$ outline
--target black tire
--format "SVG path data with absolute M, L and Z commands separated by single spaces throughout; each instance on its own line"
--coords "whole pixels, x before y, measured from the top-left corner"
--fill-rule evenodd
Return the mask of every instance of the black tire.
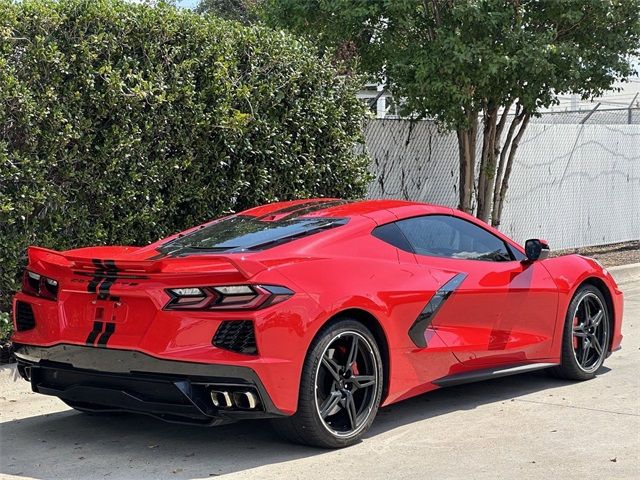
M 378 411 L 384 384 L 382 360 L 375 338 L 363 324 L 346 318 L 329 325 L 321 330 L 311 344 L 303 366 L 297 411 L 293 416 L 272 421 L 274 429 L 287 440 L 297 443 L 326 448 L 343 448 L 359 442 L 363 435 L 370 427 Z M 352 355 L 353 347 L 357 352 Z M 348 347 L 349 352 L 342 351 Z M 350 363 L 351 358 L 357 359 Z
M 566 313 L 562 344 L 561 359 L 561 364 L 548 370 L 551 374 L 559 378 L 573 380 L 587 380 L 593 378 L 601 367 L 608 353 L 611 331 L 611 320 L 606 301 L 601 291 L 593 285 L 586 284 L 580 287 L 575 293 Z M 600 315 L 602 316 L 597 325 L 593 327 L 594 319 Z

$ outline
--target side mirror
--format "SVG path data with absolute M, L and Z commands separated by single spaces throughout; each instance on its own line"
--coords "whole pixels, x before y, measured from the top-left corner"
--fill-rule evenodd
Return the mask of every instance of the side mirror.
M 527 260 L 531 261 L 542 260 L 548 258 L 550 253 L 549 243 L 545 240 L 539 239 L 528 239 L 525 243 L 525 251 L 527 258 Z

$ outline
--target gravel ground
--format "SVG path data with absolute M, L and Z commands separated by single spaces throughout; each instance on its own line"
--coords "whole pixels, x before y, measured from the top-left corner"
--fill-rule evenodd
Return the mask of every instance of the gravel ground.
M 551 256 L 557 256 L 575 253 L 594 258 L 607 267 L 636 263 L 640 263 L 640 240 L 634 241 L 607 245 L 569 249 L 554 251 Z

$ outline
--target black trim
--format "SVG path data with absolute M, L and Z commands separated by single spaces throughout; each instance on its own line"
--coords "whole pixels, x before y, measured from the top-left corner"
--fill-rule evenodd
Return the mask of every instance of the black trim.
M 426 347 L 427 343 L 425 337 L 425 332 L 428 327 L 439 310 L 452 293 L 457 289 L 467 276 L 467 273 L 458 273 L 441 287 L 434 294 L 413 323 L 408 332 L 409 336 L 417 347 Z
M 152 415 L 168 421 L 186 421 L 212 425 L 224 420 L 251 418 L 277 417 L 285 414 L 276 408 L 255 371 L 248 367 L 236 365 L 209 364 L 162 359 L 131 350 L 108 349 L 77 345 L 61 344 L 50 347 L 15 344 L 15 355 L 21 372 L 28 371 L 34 391 L 59 397 L 65 401 L 98 405 L 100 410 L 127 411 Z M 211 404 L 204 392 L 212 386 L 223 386 L 231 388 L 254 389 L 260 400 L 262 411 L 216 410 Z M 185 411 L 184 405 L 170 404 L 164 405 L 157 401 L 149 401 L 130 391 L 136 389 L 136 382 L 154 382 L 160 382 L 160 388 L 178 388 L 185 398 L 189 412 Z M 70 376 L 77 375 L 79 380 L 62 386 L 46 381 L 48 371 L 58 371 Z M 39 367 L 46 378 L 37 376 Z
M 529 364 L 520 364 L 488 368 L 479 370 L 446 376 L 432 382 L 441 387 L 452 386 L 508 376 L 548 368 L 557 365 L 556 363 L 531 363 Z

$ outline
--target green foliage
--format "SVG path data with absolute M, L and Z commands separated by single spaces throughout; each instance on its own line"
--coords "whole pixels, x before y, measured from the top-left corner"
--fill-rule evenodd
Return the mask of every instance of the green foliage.
M 196 12 L 203 14 L 208 13 L 215 15 L 228 20 L 238 21 L 244 24 L 250 24 L 255 23 L 258 19 L 256 12 L 256 7 L 260 0 L 201 0 L 196 7 Z
M 12 321 L 10 316 L 8 312 L 0 312 L 0 346 L 9 339 L 12 331 Z
M 354 94 L 356 86 L 348 79 L 336 77 L 334 69 L 309 44 L 263 27 L 246 27 L 161 3 L 154 7 L 117 0 L 0 0 L 0 310 L 8 311 L 10 294 L 17 289 L 17 273 L 25 260 L 25 247 L 34 244 L 58 250 L 97 244 L 143 244 L 227 212 L 271 201 L 319 196 L 361 197 L 369 180 L 368 159 L 357 152 L 365 110 Z
M 433 118 L 446 128 L 455 129 L 468 126 L 469 119 L 465 112 L 481 112 L 489 104 L 508 106 L 516 99 L 529 114 L 557 102 L 557 94 L 577 93 L 586 98 L 599 94 L 610 87 L 615 80 L 629 75 L 632 71 L 627 56 L 638 52 L 640 43 L 640 0 L 435 0 L 426 2 L 421 0 L 265 0 L 264 15 L 268 23 L 308 35 L 325 48 L 341 49 L 346 45 L 352 46 L 362 70 L 385 81 L 396 98 L 402 98 L 406 114 Z

